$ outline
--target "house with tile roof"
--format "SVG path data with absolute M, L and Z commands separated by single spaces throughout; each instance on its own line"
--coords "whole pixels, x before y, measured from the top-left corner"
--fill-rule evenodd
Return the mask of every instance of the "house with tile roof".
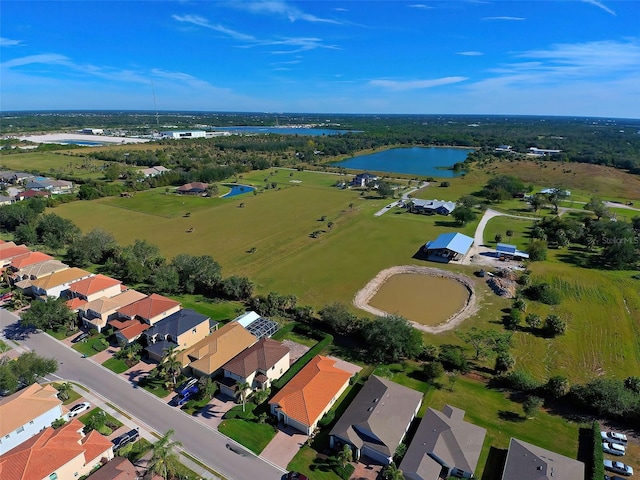
M 119 319 L 113 319 L 109 323 L 115 330 L 114 335 L 119 346 L 123 347 L 135 341 L 142 336 L 143 332 L 150 328 L 150 325 L 138 319 L 123 320 Z
M 278 421 L 309 435 L 315 430 L 318 422 L 337 400 L 348 386 L 351 374 L 334 366 L 337 361 L 323 356 L 316 356 L 291 379 L 269 402 L 271 414 L 277 417 Z
M 120 317 L 126 320 L 138 319 L 151 326 L 159 321 L 180 310 L 181 306 L 180 302 L 171 299 L 154 293 L 144 298 L 117 310 Z
M 144 331 L 147 342 L 146 350 L 152 360 L 160 361 L 164 356 L 165 352 L 172 348 L 177 349 L 182 349 L 190 347 L 207 336 L 210 332 L 210 319 L 206 316 L 189 309 L 182 309 L 177 312 L 161 320 L 150 328 Z M 216 328 L 217 324 L 216 322 L 213 327 Z
M 354 461 L 364 456 L 384 465 L 388 465 L 392 460 L 396 450 L 404 438 L 422 403 L 423 393 L 398 384 L 372 374 L 330 432 L 330 448 L 342 449 L 346 443 L 352 449 Z
M 90 329 L 94 328 L 100 332 L 106 326 L 108 321 L 116 319 L 118 315 L 117 310 L 133 303 L 146 297 L 146 295 L 133 289 L 128 289 L 117 295 L 112 297 L 102 297 L 87 303 L 79 309 L 79 316 L 84 326 Z
M 93 301 L 102 297 L 112 297 L 121 293 L 121 281 L 101 274 L 98 274 L 75 282 L 70 285 L 68 291 L 69 298 L 79 298 L 87 302 Z
M 12 259 L 20 255 L 23 255 L 32 251 L 25 245 L 17 245 L 13 242 L 6 242 L 0 245 L 0 268 L 5 267 L 11 264 Z
M 55 430 L 49 427 L 11 450 L 0 457 L 0 479 L 5 480 L 73 480 L 88 474 L 96 467 L 113 458 L 113 445 L 110 441 L 95 430 L 86 435 L 82 434 L 84 426 L 78 419 L 74 418 L 70 422 Z
M 584 463 L 534 445 L 515 438 L 511 438 L 502 476 L 502 480 L 516 479 L 521 480 L 583 480 L 585 476 L 585 467 Z
M 69 268 L 69 266 L 57 260 L 51 259 L 32 264 L 15 269 L 11 277 L 15 286 L 26 291 L 31 289 L 32 281 Z
M 180 194 L 193 195 L 202 195 L 206 193 L 208 185 L 207 183 L 199 182 L 191 182 L 193 183 L 188 183 L 181 186 L 176 189 L 176 192 Z
M 46 191 L 29 189 L 24 191 L 17 194 L 15 198 L 19 201 L 30 199 L 35 197 L 48 198 L 52 195 Z
M 485 429 L 464 421 L 465 411 L 446 404 L 441 412 L 428 407 L 399 467 L 407 480 L 437 480 L 451 476 L 462 478 L 473 478 L 474 474 L 483 445 L 486 433 Z
M 58 297 L 68 290 L 71 284 L 80 280 L 93 276 L 93 274 L 80 268 L 73 267 L 65 269 L 37 279 L 31 282 L 31 294 L 35 296 Z
M 7 452 L 51 425 L 52 422 L 60 418 L 65 418 L 68 413 L 67 408 L 62 406 L 62 402 L 57 396 L 57 391 L 52 385 L 41 385 L 36 383 L 9 396 L 0 399 L 0 455 Z
M 223 365 L 247 348 L 254 344 L 258 339 L 237 322 L 230 322 L 203 339 L 186 349 L 177 352 L 177 358 L 186 369 L 198 377 L 207 376 L 213 377 L 221 372 Z
M 138 472 L 135 466 L 125 457 L 115 457 L 105 464 L 96 471 L 87 477 L 87 480 L 138 480 L 142 478 L 142 474 Z
M 290 368 L 290 349 L 281 343 L 269 338 L 263 337 L 256 343 L 240 353 L 223 366 L 223 377 L 218 381 L 221 393 L 234 398 L 237 392 L 237 384 L 247 383 L 250 387 L 246 392 L 250 392 L 260 389 L 270 388 L 272 382 L 282 376 Z
M 12 258 L 10 263 L 8 267 L 13 273 L 17 272 L 21 269 L 31 265 L 43 262 L 50 260 L 54 260 L 53 257 L 38 251 L 30 251 Z

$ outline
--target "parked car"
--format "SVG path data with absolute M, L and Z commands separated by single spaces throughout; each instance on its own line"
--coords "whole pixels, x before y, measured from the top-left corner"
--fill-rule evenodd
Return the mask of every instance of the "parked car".
M 183 393 L 179 394 L 176 401 L 176 406 L 180 406 L 184 405 L 187 401 L 196 395 L 199 391 L 198 384 L 194 384 L 184 389 L 183 388 Z
M 309 480 L 308 477 L 298 472 L 289 472 L 286 477 L 287 480 Z
M 90 409 L 92 405 L 88 402 L 84 402 L 73 406 L 70 410 L 69 415 L 69 419 L 70 418 L 74 417 Z
M 627 439 L 626 435 L 617 432 L 611 431 L 601 431 L 601 436 L 602 440 L 610 443 L 614 443 L 626 445 L 627 443 Z
M 618 461 L 605 460 L 603 461 L 605 470 L 611 471 L 617 473 L 628 476 L 633 476 L 633 468 L 630 466 Z
M 604 476 L 604 480 L 625 480 L 621 477 L 617 476 L 610 476 L 605 474 Z
M 188 390 L 188 389 L 192 387 L 198 383 L 198 378 L 193 377 L 184 382 L 176 388 L 176 392 L 181 395 L 184 395 Z
M 621 456 L 625 454 L 626 452 L 625 446 L 619 444 L 606 442 L 603 442 L 602 447 L 603 445 L 603 451 L 606 453 L 614 455 Z
M 89 336 L 89 334 L 85 332 L 83 332 L 81 333 L 73 339 L 72 338 L 72 343 L 77 343 L 82 341 L 88 338 Z
M 124 447 L 130 443 L 136 442 L 139 438 L 139 432 L 137 429 L 133 429 L 128 432 L 117 437 L 112 440 L 113 446 L 113 450 L 116 451 Z

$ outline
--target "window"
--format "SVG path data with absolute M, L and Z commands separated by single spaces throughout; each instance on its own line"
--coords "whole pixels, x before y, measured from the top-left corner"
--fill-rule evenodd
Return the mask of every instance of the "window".
M 197 328 L 193 328 L 192 331 L 193 334 L 197 333 Z
M 29 422 L 30 425 L 33 425 L 34 423 L 33 419 L 32 421 Z
M 10 435 L 8 434 L 4 437 L 7 439 L 11 438 L 10 437 Z
M 16 433 L 18 434 L 24 431 L 24 427 L 22 426 L 20 427 L 16 430 Z
M 53 473 L 49 475 L 49 480 L 57 480 L 58 478 L 57 474 L 55 473 Z

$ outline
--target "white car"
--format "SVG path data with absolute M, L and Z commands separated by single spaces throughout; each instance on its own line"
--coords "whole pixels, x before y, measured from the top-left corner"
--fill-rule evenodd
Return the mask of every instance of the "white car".
M 601 437 L 603 442 L 615 443 L 625 445 L 627 444 L 627 439 L 626 435 L 617 432 L 611 431 L 601 431 Z
M 618 461 L 613 461 L 606 459 L 603 462 L 605 470 L 611 471 L 617 473 L 627 476 L 633 476 L 633 468 L 630 466 Z
M 625 446 L 619 444 L 606 442 L 603 442 L 602 446 L 604 452 L 610 454 L 620 456 L 624 455 L 626 452 Z
M 92 405 L 88 402 L 84 402 L 79 404 L 78 404 L 71 408 L 69 414 L 69 418 L 75 417 L 76 416 L 90 409 Z

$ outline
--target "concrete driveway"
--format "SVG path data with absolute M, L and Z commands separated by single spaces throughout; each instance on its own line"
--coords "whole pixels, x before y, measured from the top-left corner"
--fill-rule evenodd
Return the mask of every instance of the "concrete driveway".
M 280 426 L 275 436 L 262 452 L 261 456 L 272 463 L 284 469 L 285 469 L 292 459 L 307 440 L 308 436 L 303 434 L 291 427 Z
M 203 408 L 192 417 L 205 425 L 206 425 L 217 430 L 218 426 L 222 422 L 222 418 L 227 411 L 237 405 L 233 400 L 225 396 L 218 394 Z

